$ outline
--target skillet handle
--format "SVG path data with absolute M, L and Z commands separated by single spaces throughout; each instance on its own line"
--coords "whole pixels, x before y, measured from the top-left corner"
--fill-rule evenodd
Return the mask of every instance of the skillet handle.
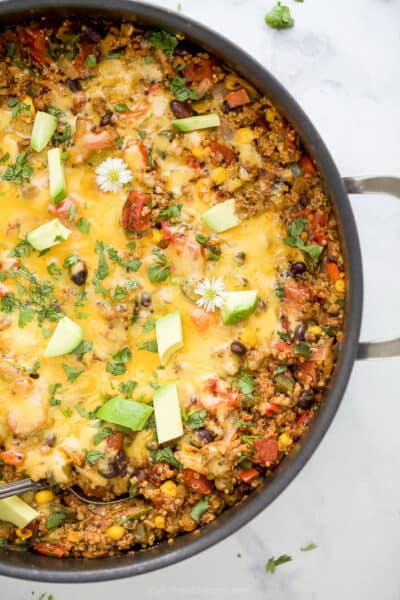
M 375 177 L 349 177 L 343 178 L 343 180 L 347 193 L 351 194 L 374 193 L 388 194 L 396 197 L 400 199 L 400 178 L 394 177 L 377 176 Z M 359 344 L 357 358 L 362 359 L 379 358 L 396 357 L 400 356 L 400 338 L 388 341 L 380 342 L 363 342 Z

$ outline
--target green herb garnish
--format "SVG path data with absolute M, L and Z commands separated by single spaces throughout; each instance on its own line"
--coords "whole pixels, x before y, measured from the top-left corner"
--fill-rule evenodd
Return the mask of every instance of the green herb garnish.
M 150 44 L 154 47 L 164 52 L 167 56 L 171 57 L 175 49 L 179 42 L 175 35 L 171 34 L 164 30 L 154 30 L 149 32 L 148 37 Z
M 126 372 L 126 363 L 130 361 L 132 357 L 132 351 L 127 347 L 112 355 L 112 361 L 107 362 L 106 369 L 107 372 L 115 376 L 123 374 Z
M 155 282 L 162 282 L 166 280 L 170 274 L 170 270 L 169 268 L 171 264 L 165 255 L 157 248 L 153 248 L 153 253 L 157 258 L 155 262 L 147 269 L 147 273 L 150 281 Z
M 62 365 L 65 373 L 66 373 L 68 379 L 71 383 L 75 381 L 83 372 L 83 369 L 77 369 L 68 365 L 63 363 Z
M 190 513 L 190 515 L 198 524 L 203 514 L 204 514 L 208 511 L 209 507 L 209 496 L 206 496 L 203 498 L 194 505 Z
M 166 448 L 159 449 L 155 451 L 151 451 L 150 454 L 154 462 L 166 462 L 172 466 L 176 467 L 179 471 L 183 471 L 183 466 L 181 462 L 176 458 L 173 451 L 171 447 L 164 447 Z
M 14 183 L 21 186 L 28 181 L 29 181 L 33 173 L 33 166 L 29 163 L 27 159 L 29 152 L 28 150 L 25 150 L 17 157 L 14 165 L 8 165 L 5 172 L 2 176 L 2 179 L 9 182 Z
M 191 100 L 197 100 L 198 96 L 195 91 L 187 87 L 187 80 L 183 77 L 177 76 L 169 80 L 168 86 L 171 91 L 178 100 L 183 102 Z
M 291 556 L 284 554 L 275 559 L 274 556 L 270 558 L 267 563 L 265 568 L 267 572 L 271 573 L 271 574 L 275 573 L 276 567 L 291 561 L 293 560 Z
M 315 267 L 318 262 L 319 258 L 324 248 L 317 244 L 312 244 L 306 245 L 301 237 L 301 235 L 306 229 L 308 222 L 304 217 L 299 217 L 293 221 L 287 230 L 289 235 L 284 239 L 284 243 L 289 246 L 298 248 L 307 254 Z
M 265 17 L 265 22 L 271 27 L 275 29 L 281 29 L 290 28 L 294 26 L 294 20 L 291 15 L 289 7 L 285 5 L 282 5 L 279 0 L 277 3 Z

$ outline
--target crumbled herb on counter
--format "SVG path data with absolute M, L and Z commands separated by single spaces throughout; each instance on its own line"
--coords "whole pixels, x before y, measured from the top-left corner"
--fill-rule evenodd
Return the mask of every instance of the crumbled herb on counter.
M 265 568 L 266 571 L 272 574 L 275 573 L 276 567 L 291 561 L 293 560 L 291 556 L 284 554 L 277 558 L 271 557 L 268 561 Z
M 271 27 L 275 29 L 281 29 L 290 28 L 294 26 L 294 20 L 291 15 L 289 7 L 285 5 L 282 5 L 279 0 L 277 3 L 265 17 L 265 22 Z

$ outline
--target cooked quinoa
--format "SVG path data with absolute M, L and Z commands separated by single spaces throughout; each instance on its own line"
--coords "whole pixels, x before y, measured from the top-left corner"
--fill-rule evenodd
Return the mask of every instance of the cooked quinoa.
M 343 262 L 334 215 L 315 165 L 303 148 L 295 130 L 255 88 L 220 61 L 179 36 L 122 22 L 43 21 L 1 31 L 0 98 L 0 478 L 5 482 L 26 477 L 50 482 L 48 489 L 20 496 L 36 512 L 25 528 L 0 520 L 0 544 L 58 557 L 102 557 L 147 547 L 205 525 L 261 484 L 298 442 L 321 403 L 335 363 L 335 346 L 341 341 L 345 287 Z M 69 489 L 73 484 L 89 497 L 109 500 L 128 493 L 131 499 L 105 507 L 81 502 Z

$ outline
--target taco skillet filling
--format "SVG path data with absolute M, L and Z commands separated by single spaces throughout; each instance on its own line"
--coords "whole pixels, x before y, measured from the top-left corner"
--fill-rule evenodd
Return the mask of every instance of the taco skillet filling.
M 240 501 L 264 481 L 296 444 L 320 405 L 334 365 L 335 345 L 341 341 L 345 283 L 335 219 L 314 164 L 304 151 L 294 129 L 256 89 L 216 59 L 178 36 L 125 23 L 94 22 L 83 26 L 75 21 L 42 22 L 5 30 L 0 35 L 0 280 L 0 481 L 6 482 L 25 477 L 49 482 L 48 489 L 0 502 L 0 544 L 57 557 L 99 557 L 147 547 L 210 523 L 224 509 Z M 131 499 L 105 508 L 83 503 L 67 489 L 76 484 L 88 496 L 106 499 L 128 494 Z

